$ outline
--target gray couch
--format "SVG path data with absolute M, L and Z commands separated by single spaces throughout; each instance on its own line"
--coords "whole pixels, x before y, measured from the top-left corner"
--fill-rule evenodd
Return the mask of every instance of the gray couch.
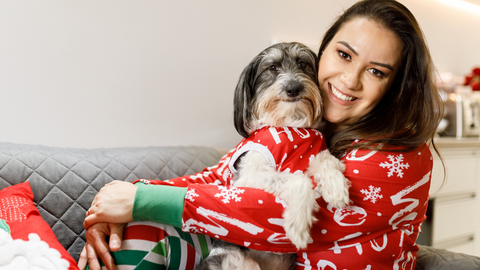
M 42 146 L 5 143 L 0 143 L 0 189 L 26 181 L 30 182 L 37 207 L 41 215 L 53 230 L 59 241 L 73 257 L 77 261 L 85 241 L 85 232 L 83 228 L 83 220 L 93 198 L 101 187 L 112 180 L 123 180 L 132 182 L 137 179 L 168 179 L 183 175 L 193 174 L 208 166 L 216 164 L 221 157 L 221 153 L 214 148 L 202 147 L 154 147 L 132 148 L 88 149 L 73 149 Z M 418 256 L 417 269 L 480 269 L 480 258 L 421 246 Z

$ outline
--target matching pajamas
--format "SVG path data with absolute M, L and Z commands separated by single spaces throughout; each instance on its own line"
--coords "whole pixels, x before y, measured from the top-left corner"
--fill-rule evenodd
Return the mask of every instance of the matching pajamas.
M 169 185 L 187 188 L 182 217 L 182 232 L 199 234 L 224 240 L 254 249 L 275 252 L 297 252 L 297 269 L 414 269 L 418 247 L 415 243 L 424 220 L 427 207 L 433 159 L 428 146 L 424 144 L 411 151 L 401 153 L 399 148 L 390 147 L 387 151 L 353 150 L 341 158 L 346 167 L 345 176 L 351 181 L 350 194 L 351 203 L 343 209 L 337 209 L 330 206 L 320 197 L 317 201 L 321 208 L 316 214 L 317 222 L 312 226 L 311 234 L 313 241 L 305 250 L 297 250 L 286 237 L 282 226 L 283 222 L 282 214 L 286 204 L 271 194 L 259 189 L 232 186 L 233 176 L 236 172 L 234 165 L 237 158 L 247 151 L 258 151 L 262 153 L 270 165 L 283 172 L 300 173 L 306 170 L 310 157 L 325 149 L 325 143 L 322 134 L 315 130 L 290 128 L 263 127 L 222 158 L 218 165 L 210 167 L 195 175 L 176 178 L 167 181 L 151 180 L 140 180 L 147 184 Z

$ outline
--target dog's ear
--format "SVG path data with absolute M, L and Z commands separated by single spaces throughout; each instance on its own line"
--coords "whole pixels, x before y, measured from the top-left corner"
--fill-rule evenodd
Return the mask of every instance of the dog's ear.
M 234 97 L 234 124 L 236 129 L 239 134 L 245 138 L 249 136 L 251 129 L 252 111 L 251 113 L 252 100 L 255 94 L 255 83 L 257 71 L 258 67 L 260 63 L 260 58 L 261 57 L 257 56 L 245 68 L 241 74 L 235 90 Z
M 309 75 L 314 83 L 318 86 L 318 66 L 317 68 L 318 61 L 318 57 L 316 53 L 307 46 L 305 44 L 296 42 L 295 42 L 290 43 L 295 45 L 295 44 L 301 48 L 306 54 L 308 57 L 308 63 L 311 67 L 313 71 L 313 73 Z
M 318 61 L 318 57 L 316 53 L 307 47 L 307 51 L 310 56 L 311 60 L 311 66 L 313 70 L 314 75 L 312 79 L 318 87 L 318 69 L 317 65 Z

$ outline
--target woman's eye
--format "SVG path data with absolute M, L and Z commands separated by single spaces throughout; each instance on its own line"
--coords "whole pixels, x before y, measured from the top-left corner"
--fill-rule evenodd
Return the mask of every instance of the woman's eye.
M 298 63 L 299 68 L 303 69 L 306 68 L 307 64 L 305 62 L 301 61 Z
M 385 73 L 384 73 L 377 69 L 373 68 L 372 67 L 369 71 L 374 75 L 381 78 L 385 77 Z
M 351 56 L 348 54 L 344 52 L 339 50 L 338 52 L 341 58 L 345 59 L 346 60 L 351 60 Z
M 271 65 L 269 68 L 269 70 L 274 71 L 278 70 L 277 69 L 277 66 L 275 65 Z

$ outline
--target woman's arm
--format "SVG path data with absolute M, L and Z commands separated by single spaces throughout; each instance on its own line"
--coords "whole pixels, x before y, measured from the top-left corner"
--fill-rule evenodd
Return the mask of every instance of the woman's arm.
M 99 192 L 92 204 L 91 213 L 85 220 L 84 225 L 86 229 L 98 222 L 125 223 L 132 221 L 152 221 L 178 227 L 188 232 L 207 234 L 211 234 L 225 240 L 244 245 L 248 245 L 244 239 L 250 238 L 254 239 L 262 239 L 262 247 L 274 243 L 281 243 L 282 249 L 291 252 L 296 250 L 286 237 L 281 223 L 284 206 L 282 201 L 271 194 L 259 189 L 251 188 L 240 188 L 201 184 L 191 185 L 187 188 L 158 185 L 145 185 L 139 182 L 135 185 L 120 181 L 114 181 Z M 132 205 L 131 211 L 124 207 L 118 207 L 121 203 Z M 108 196 L 107 203 L 95 203 L 103 200 L 103 196 Z M 267 249 L 277 250 L 276 244 Z M 215 209 L 213 212 L 207 209 Z
M 221 159 L 217 165 L 203 169 L 202 171 L 193 175 L 188 175 L 175 178 L 167 180 L 152 180 L 140 179 L 133 182 L 135 184 L 139 182 L 143 182 L 149 185 L 160 185 L 182 187 L 186 187 L 192 184 L 203 184 L 226 185 L 230 185 L 230 172 L 228 169 L 228 167 L 231 157 L 230 155 L 226 155 Z
M 152 221 L 177 227 L 181 227 L 181 218 L 183 210 L 184 199 L 187 192 L 187 188 L 164 185 L 147 185 L 143 182 L 138 182 L 134 184 L 122 181 L 113 181 L 101 189 L 96 195 L 88 212 L 90 213 L 85 219 L 83 228 L 87 229 L 94 224 L 99 222 L 118 223 L 127 223 L 133 221 Z
M 113 181 L 105 185 L 96 195 L 88 212 L 91 214 L 86 217 L 84 224 L 85 229 L 98 222 L 125 223 L 132 221 L 155 221 L 174 226 L 180 226 L 177 218 L 181 216 L 180 212 L 176 211 L 177 207 L 183 208 L 183 201 L 186 191 L 185 187 L 194 184 L 204 184 L 225 185 L 230 184 L 229 176 L 230 172 L 227 167 L 230 160 L 230 156 L 224 156 L 217 165 L 205 168 L 203 171 L 193 175 L 179 177 L 165 181 L 159 180 L 148 180 L 142 179 L 136 180 L 133 184 L 122 181 Z M 140 195 L 136 197 L 137 188 L 145 186 L 145 184 L 150 185 L 148 190 L 143 188 Z M 140 211 L 135 211 L 136 215 L 131 214 L 135 205 L 137 205 L 137 209 L 146 208 Z

